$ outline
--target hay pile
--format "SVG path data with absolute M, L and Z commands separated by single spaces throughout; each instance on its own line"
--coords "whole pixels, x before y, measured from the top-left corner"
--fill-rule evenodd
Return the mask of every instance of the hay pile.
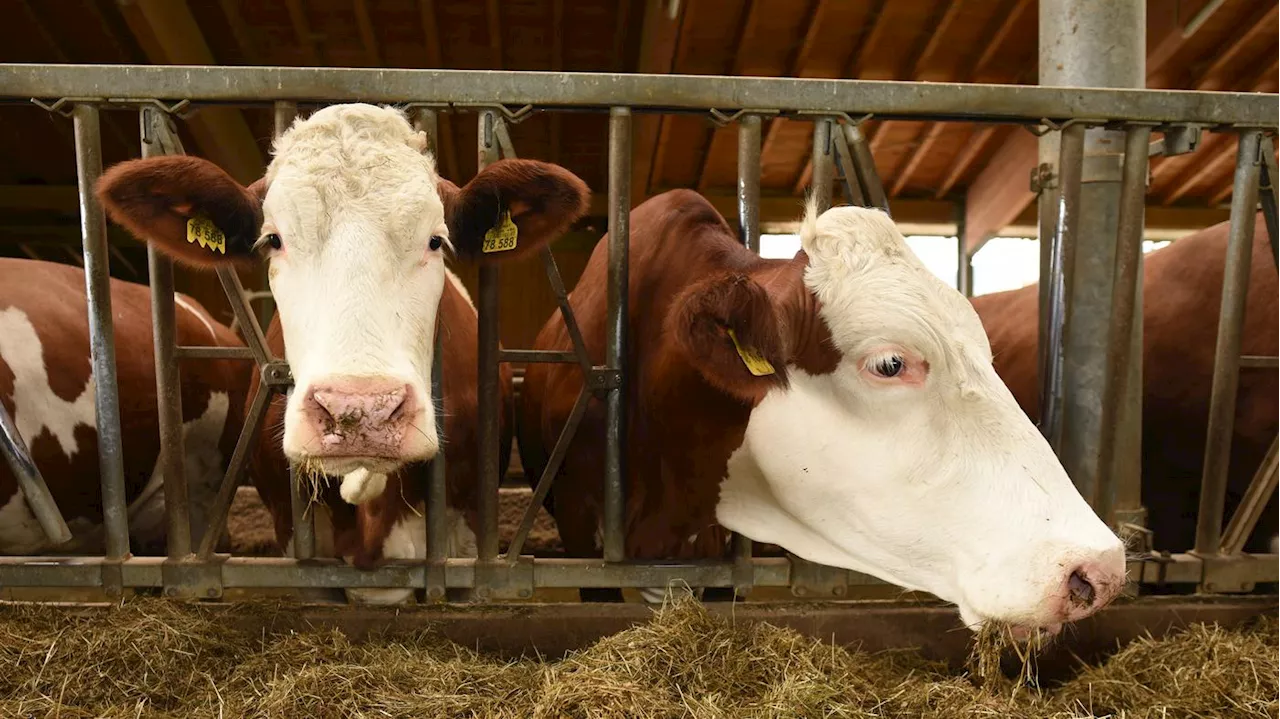
M 134 600 L 112 611 L 77 617 L 61 609 L 20 606 L 0 607 L 0 717 L 511 717 L 595 719 L 609 717 L 1089 717 L 1274 717 L 1277 713 L 1277 622 L 1272 618 L 1236 632 L 1200 625 L 1165 639 L 1136 641 L 1100 667 L 1089 667 L 1063 686 L 1047 691 L 997 682 L 978 683 L 905 652 L 870 654 L 849 651 L 764 624 L 735 627 L 686 599 L 659 610 L 654 619 L 555 662 L 506 662 L 480 655 L 428 633 L 374 637 L 355 645 L 336 631 L 261 635 L 237 630 L 245 613 L 257 613 L 263 627 L 288 606 L 263 604 L 232 607 L 184 606 L 156 600 Z

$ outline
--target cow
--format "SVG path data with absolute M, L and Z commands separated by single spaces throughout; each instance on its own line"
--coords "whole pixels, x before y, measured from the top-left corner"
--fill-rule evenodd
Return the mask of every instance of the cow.
M 1142 499 L 1148 513 L 1147 522 L 1156 550 L 1187 551 L 1194 546 L 1229 223 L 1221 223 L 1187 236 L 1145 256 L 1143 280 L 1143 382 Z M 997 371 L 1029 417 L 1039 418 L 1038 351 L 1038 285 L 980 296 L 971 300 L 990 338 Z M 1277 377 L 1275 369 L 1241 369 L 1229 474 L 1227 513 L 1228 519 L 1277 433 Z M 1261 213 L 1256 216 L 1249 285 L 1241 346 L 1243 355 L 1277 355 L 1277 272 Z M 1247 549 L 1268 552 L 1277 528 L 1276 498 L 1273 494 Z
M 459 259 L 495 263 L 529 257 L 586 213 L 589 193 L 581 179 L 557 165 L 527 160 L 503 160 L 487 166 L 462 188 L 439 177 L 424 134 L 413 129 L 402 110 L 359 103 L 328 106 L 295 123 L 277 139 L 264 177 L 245 188 L 209 161 L 192 157 L 164 157 L 122 162 L 105 173 L 96 191 L 113 220 L 179 261 L 202 268 L 265 262 L 278 312 L 267 332 L 272 349 L 290 362 L 294 388 L 266 431 L 272 433 L 254 464 L 253 480 L 274 518 L 279 543 L 293 553 L 287 461 L 311 478 L 317 500 L 317 549 L 365 569 L 387 559 L 425 558 L 424 485 L 410 474 L 440 450 L 430 378 L 435 334 L 441 334 L 449 501 L 453 526 L 450 554 L 475 555 L 477 319 L 474 307 L 445 264 L 450 248 Z M 362 602 L 395 603 L 408 599 L 412 590 L 354 590 L 348 596 Z M 510 375 L 504 372 L 502 383 L 509 393 Z M 500 429 L 510 433 L 510 416 Z
M 0 400 L 8 411 L 73 535 L 66 544 L 52 545 L 33 516 L 9 466 L 0 466 L 0 554 L 101 554 L 104 547 L 95 396 L 99 388 L 92 370 L 84 269 L 36 260 L 0 258 Z M 114 278 L 109 283 L 116 356 L 124 475 L 131 548 L 134 554 L 165 554 L 167 529 L 158 421 L 156 380 L 149 288 Z M 227 360 L 191 360 L 181 363 L 183 432 L 192 534 L 201 537 L 207 523 L 206 510 L 219 486 L 237 436 L 247 385 L 243 364 Z M 234 333 L 188 296 L 176 294 L 176 338 L 179 344 L 224 347 L 243 346 Z
M 791 260 L 766 260 L 745 248 L 711 203 L 693 191 L 675 189 L 646 201 L 631 211 L 626 363 L 625 546 L 628 558 L 723 558 L 730 530 L 813 562 L 868 573 L 907 589 L 925 591 L 957 605 L 967 627 L 1005 621 L 1024 632 L 1051 632 L 1106 605 L 1125 584 L 1124 546 L 1078 494 L 1048 445 L 996 375 L 982 325 L 966 300 L 923 267 L 887 215 L 877 210 L 842 206 L 819 213 L 811 199 L 801 222 L 802 250 Z M 594 556 L 600 548 L 605 423 L 602 402 L 592 401 L 555 481 L 551 507 L 569 556 Z M 581 373 L 572 366 L 533 365 L 526 371 L 517 423 L 522 460 L 529 476 L 538 476 L 581 388 Z M 594 363 L 603 361 L 608 241 L 599 242 L 569 300 Z M 557 311 L 534 342 L 538 349 L 567 350 L 569 339 Z

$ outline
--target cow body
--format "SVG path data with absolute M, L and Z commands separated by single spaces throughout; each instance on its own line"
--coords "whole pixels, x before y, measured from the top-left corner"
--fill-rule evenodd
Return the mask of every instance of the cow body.
M 1123 581 L 1123 549 L 1074 489 L 1051 451 L 996 377 L 978 319 L 964 299 L 927 272 L 883 213 L 862 208 L 835 208 L 819 216 L 811 204 L 801 230 L 802 250 L 793 260 L 765 260 L 742 247 L 722 217 L 698 194 L 677 189 L 633 209 L 630 225 L 625 536 L 629 558 L 723 558 L 728 529 L 783 548 L 808 560 L 865 572 L 954 601 L 971 627 L 993 618 L 1049 631 L 1106 603 Z M 593 399 L 553 487 L 552 511 L 570 556 L 595 556 L 600 547 L 605 422 L 603 403 Z M 539 476 L 583 381 L 573 366 L 533 365 L 527 370 L 518 417 L 519 443 L 527 476 Z M 600 241 L 570 299 L 594 364 L 605 356 L 607 241 Z M 537 349 L 567 350 L 571 344 L 557 311 L 538 336 Z
M 287 400 L 274 405 L 265 425 L 269 435 L 254 459 L 254 479 L 286 551 L 292 552 L 288 466 L 295 466 L 315 504 L 317 551 L 367 569 L 383 559 L 426 557 L 425 478 L 418 470 L 446 443 L 454 555 L 473 554 L 476 498 L 477 317 L 460 283 L 446 269 L 446 253 L 490 264 L 525 257 L 554 239 L 587 210 L 586 184 L 563 168 L 533 161 L 505 160 L 491 164 L 461 188 L 439 177 L 424 133 L 415 131 L 402 111 L 359 103 L 330 106 L 297 121 L 277 139 L 265 177 L 245 188 L 209 162 L 191 157 L 152 158 L 121 163 L 105 173 L 97 191 L 112 218 L 166 253 L 198 267 L 265 262 L 278 314 L 268 332 L 272 352 L 288 361 L 295 382 Z M 437 436 L 431 367 L 443 360 L 446 436 Z M 411 591 L 362 589 L 348 593 L 363 602 L 398 602 Z M 191 241 L 193 223 L 217 238 L 212 246 Z M 510 374 L 501 374 L 504 407 L 510 407 Z M 433 356 L 437 331 L 444 357 Z M 487 239 L 496 232 L 506 240 L 497 244 Z M 505 416 L 500 432 L 510 432 Z
M 33 260 L 0 259 L 0 398 L 14 420 L 74 537 L 70 543 L 51 547 L 31 513 L 9 468 L 0 464 L 0 554 L 71 553 L 100 553 L 103 547 L 101 494 L 95 406 L 96 385 L 92 373 L 84 271 L 76 267 Z M 158 464 L 160 451 L 155 370 L 149 288 L 114 279 L 110 283 L 120 404 L 125 484 L 132 549 L 137 554 L 164 554 L 166 529 L 162 469 Z M 185 473 L 189 489 L 192 531 L 197 538 L 204 531 L 206 510 L 220 483 L 236 439 L 247 383 L 244 362 L 194 360 L 181 363 L 181 399 L 184 427 Z M 239 339 L 188 296 L 176 295 L 176 339 L 180 345 L 241 346 Z
M 1142 497 L 1157 550 L 1186 551 L 1194 545 L 1229 224 L 1225 222 L 1188 236 L 1144 257 Z M 1038 286 L 979 296 L 972 301 L 989 334 L 997 370 L 1029 417 L 1039 417 L 1038 348 Z M 1277 377 L 1275 369 L 1241 369 L 1230 463 L 1226 519 L 1230 517 L 1277 432 Z M 1257 215 L 1250 278 L 1241 344 L 1242 355 L 1277 355 L 1277 275 L 1262 214 Z M 1266 551 L 1277 526 L 1276 498 L 1273 494 L 1248 547 L 1252 551 Z

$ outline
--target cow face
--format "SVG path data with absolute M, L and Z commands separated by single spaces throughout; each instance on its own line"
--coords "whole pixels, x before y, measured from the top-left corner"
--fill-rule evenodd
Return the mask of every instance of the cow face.
M 285 412 L 283 446 L 287 458 L 324 474 L 343 475 L 359 469 L 385 474 L 407 462 L 432 458 L 439 448 L 429 379 L 437 310 L 444 286 L 446 250 L 491 261 L 528 255 L 560 233 L 586 210 L 587 187 L 563 168 L 537 162 L 508 160 L 490 165 L 462 190 L 438 177 L 432 157 L 425 153 L 425 134 L 413 130 L 403 113 L 393 109 L 356 104 L 331 106 L 297 122 L 276 141 L 273 159 L 263 179 L 246 189 L 207 161 L 184 156 L 123 162 L 105 174 L 97 191 L 112 218 L 178 259 L 199 266 L 265 261 L 295 385 Z
M 776 371 L 728 378 L 723 366 L 707 366 L 715 353 L 702 352 L 703 371 L 753 404 L 742 445 L 730 458 L 717 509 L 719 522 L 758 541 L 775 543 L 808 560 L 872 574 L 908 589 L 926 591 L 957 604 L 969 626 L 994 618 L 1028 630 L 1057 628 L 1106 604 L 1123 587 L 1125 566 L 1122 544 L 1082 499 L 1048 445 L 994 371 L 987 337 L 971 304 L 922 266 L 886 214 L 874 210 L 841 206 L 817 217 L 811 205 L 801 233 L 808 266 L 793 285 L 808 301 L 787 301 L 776 283 L 751 281 L 729 293 L 748 317 L 719 323 L 739 330 L 732 339 L 747 358 Z M 815 355 L 805 335 L 821 335 L 825 349 Z M 815 314 L 823 331 L 812 329 Z

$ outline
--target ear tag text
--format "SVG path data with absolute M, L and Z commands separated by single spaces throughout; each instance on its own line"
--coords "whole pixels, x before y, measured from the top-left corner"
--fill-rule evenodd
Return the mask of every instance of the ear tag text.
M 518 228 L 511 219 L 509 211 L 504 211 L 496 226 L 486 232 L 482 248 L 482 253 L 491 253 L 509 251 L 517 247 Z
M 211 220 L 201 216 L 193 216 L 187 220 L 187 241 L 198 245 L 215 253 L 226 254 L 226 237 Z
M 740 344 L 733 329 L 727 329 L 728 335 L 732 341 L 740 357 L 749 371 L 756 377 L 775 374 L 775 369 L 770 362 L 757 352 L 754 348 L 746 347 Z

